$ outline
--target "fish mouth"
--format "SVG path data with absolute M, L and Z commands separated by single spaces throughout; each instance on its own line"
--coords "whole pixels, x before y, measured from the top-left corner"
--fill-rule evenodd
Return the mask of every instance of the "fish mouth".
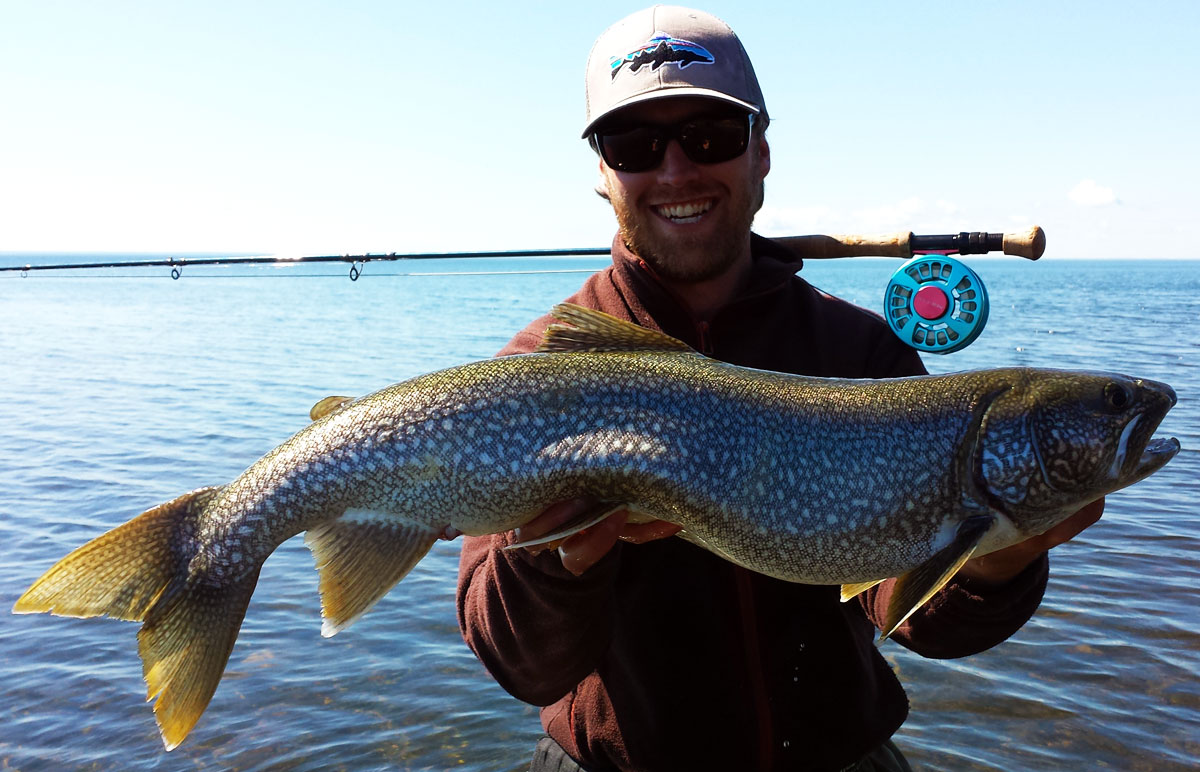
M 1159 470 L 1177 454 L 1181 448 L 1181 444 L 1176 437 L 1168 438 L 1154 438 L 1149 441 L 1141 454 L 1132 470 L 1131 481 L 1140 480 Z
M 1122 487 L 1145 478 L 1160 469 L 1179 452 L 1182 446 L 1176 437 L 1152 437 L 1170 409 L 1177 405 L 1177 395 L 1168 384 L 1139 378 L 1136 383 L 1148 400 L 1147 409 L 1132 418 L 1122 432 L 1117 453 L 1113 463 L 1114 477 L 1120 480 Z M 1142 447 L 1141 453 L 1130 453 L 1130 448 Z

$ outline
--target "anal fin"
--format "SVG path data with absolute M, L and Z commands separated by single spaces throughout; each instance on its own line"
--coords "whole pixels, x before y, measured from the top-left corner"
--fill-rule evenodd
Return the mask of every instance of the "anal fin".
M 438 538 L 440 531 L 371 511 L 351 509 L 339 518 L 309 530 L 305 537 L 306 544 L 313 553 L 320 576 L 319 583 L 323 615 L 322 636 L 329 637 L 346 628 L 368 610 L 415 566 Z
M 872 581 L 857 583 L 849 583 L 841 585 L 840 592 L 840 598 L 841 602 L 846 602 L 852 599 L 861 593 L 866 591 L 886 580 L 887 579 L 877 579 Z
M 884 622 L 881 641 L 890 636 L 905 620 L 944 586 L 971 556 L 979 542 L 995 523 L 995 518 L 990 515 L 981 515 L 968 518 L 960 524 L 952 542 L 924 563 L 901 576 L 895 582 Z

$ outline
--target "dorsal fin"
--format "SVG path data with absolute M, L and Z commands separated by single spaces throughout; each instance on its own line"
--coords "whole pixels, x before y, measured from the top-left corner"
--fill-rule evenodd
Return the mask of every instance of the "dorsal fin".
M 547 330 L 537 352 L 542 353 L 594 352 L 622 352 L 627 351 L 695 353 L 690 346 L 664 333 L 645 328 L 602 312 L 570 303 L 563 303 L 554 307 L 551 315 L 568 324 L 552 324 Z
M 315 421 L 329 415 L 355 400 L 353 397 L 341 396 L 330 396 L 321 400 L 312 407 L 310 411 L 310 419 Z

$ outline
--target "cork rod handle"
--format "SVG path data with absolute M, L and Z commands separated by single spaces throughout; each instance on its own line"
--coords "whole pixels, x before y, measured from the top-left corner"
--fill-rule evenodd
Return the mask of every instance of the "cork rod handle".
M 1002 239 L 1002 249 L 1004 254 L 1019 256 L 1032 260 L 1037 260 L 1044 254 L 1046 243 L 1045 231 L 1041 227 L 1034 225 L 1027 232 L 1003 234 Z
M 961 254 L 981 254 L 996 251 L 1037 261 L 1044 253 L 1046 244 L 1045 232 L 1037 225 L 1024 232 L 1001 234 L 978 232 L 925 236 L 904 232 L 874 236 L 852 235 L 814 235 L 785 237 L 774 239 L 804 259 L 825 259 L 860 256 L 871 256 L 911 258 L 915 253 L 943 251 Z

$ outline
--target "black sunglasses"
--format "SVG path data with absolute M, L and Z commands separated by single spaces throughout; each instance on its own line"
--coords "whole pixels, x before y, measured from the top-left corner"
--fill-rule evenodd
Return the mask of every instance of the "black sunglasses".
M 712 117 L 700 117 L 669 125 L 614 126 L 597 130 L 590 136 L 590 143 L 609 167 L 618 171 L 632 173 L 648 171 L 661 165 L 669 140 L 677 140 L 688 159 L 697 164 L 713 164 L 728 161 L 740 156 L 747 150 L 754 116 L 749 113 L 741 113 L 736 116 Z

